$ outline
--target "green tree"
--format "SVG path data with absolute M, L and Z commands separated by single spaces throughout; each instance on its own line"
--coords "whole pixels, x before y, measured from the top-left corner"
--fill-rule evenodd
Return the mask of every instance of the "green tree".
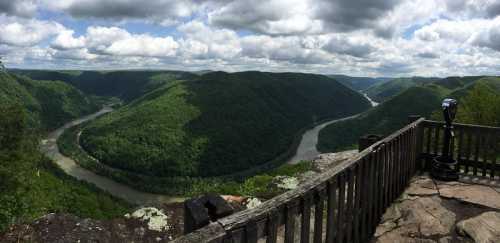
M 457 121 L 463 123 L 484 125 L 495 126 L 500 126 L 500 96 L 498 92 L 491 88 L 486 84 L 478 83 L 469 93 L 468 95 L 461 100 L 458 111 L 457 116 Z

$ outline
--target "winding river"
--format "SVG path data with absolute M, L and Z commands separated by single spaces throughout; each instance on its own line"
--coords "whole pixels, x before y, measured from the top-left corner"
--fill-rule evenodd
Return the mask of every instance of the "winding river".
M 184 198 L 142 192 L 120 183 L 114 181 L 106 177 L 98 175 L 91 171 L 81 167 L 72 159 L 61 154 L 57 145 L 57 140 L 63 133 L 67 129 L 96 118 L 114 110 L 110 106 L 106 106 L 99 111 L 95 113 L 70 122 L 58 129 L 50 133 L 46 139 L 42 140 L 40 149 L 43 153 L 54 161 L 64 172 L 73 177 L 93 184 L 99 188 L 110 193 L 114 196 L 121 198 L 133 204 L 143 205 L 161 203 L 183 202 Z
M 136 190 L 128 186 L 114 181 L 104 176 L 98 175 L 91 171 L 81 167 L 72 159 L 61 154 L 57 145 L 57 139 L 63 134 L 65 130 L 85 122 L 92 120 L 114 110 L 109 106 L 105 106 L 99 111 L 93 114 L 85 116 L 70 122 L 49 134 L 47 138 L 41 141 L 40 149 L 43 153 L 54 161 L 64 172 L 73 177 L 93 184 L 99 188 L 119 198 L 121 198 L 131 203 L 140 205 L 162 203 L 182 202 L 185 198 L 168 196 L 164 195 L 148 193 Z M 360 114 L 333 120 L 322 123 L 307 131 L 303 135 L 300 144 L 297 149 L 296 154 L 286 163 L 295 164 L 303 160 L 309 160 L 313 159 L 320 154 L 316 147 L 320 130 L 329 125 L 338 122 L 354 118 L 360 115 Z M 370 99 L 365 93 L 364 95 L 374 107 L 379 104 Z
M 350 119 L 354 118 L 359 116 L 361 114 L 356 114 L 356 115 L 328 121 L 321 123 L 317 125 L 311 129 L 306 131 L 302 136 L 301 142 L 297 148 L 296 154 L 292 158 L 288 160 L 287 164 L 296 164 L 304 160 L 312 160 L 321 153 L 317 150 L 317 146 L 319 133 L 322 129 L 331 124 Z M 378 106 L 378 103 L 373 101 L 367 94 L 363 94 L 365 98 L 369 100 L 372 107 Z

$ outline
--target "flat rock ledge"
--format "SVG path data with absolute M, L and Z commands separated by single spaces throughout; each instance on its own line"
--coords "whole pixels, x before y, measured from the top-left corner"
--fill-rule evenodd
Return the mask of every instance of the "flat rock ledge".
M 381 222 L 377 228 L 372 242 L 381 243 L 443 243 L 470 242 L 487 243 L 500 242 L 500 188 L 489 185 L 482 185 L 459 182 L 445 182 L 434 180 L 425 175 L 413 177 L 405 192 L 386 211 L 382 218 Z
M 487 212 L 478 216 L 465 220 L 461 221 L 457 224 L 458 232 L 462 235 L 471 237 L 475 242 L 482 243 L 489 243 L 500 242 L 500 212 Z
M 348 151 L 344 151 L 335 153 L 327 153 L 318 155 L 313 161 L 312 163 L 313 171 L 320 173 L 325 171 L 338 165 L 344 162 L 358 154 L 358 150 L 346 150 Z

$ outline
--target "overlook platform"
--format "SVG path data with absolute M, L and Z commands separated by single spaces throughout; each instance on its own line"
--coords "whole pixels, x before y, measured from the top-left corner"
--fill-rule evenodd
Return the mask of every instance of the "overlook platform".
M 413 177 L 408 188 L 403 193 L 386 211 L 375 233 L 372 242 L 381 243 L 390 243 L 394 242 L 405 243 L 423 243 L 474 242 L 500 242 L 500 181 L 486 180 L 476 177 L 461 177 L 460 182 L 445 182 L 433 180 L 428 175 Z
M 449 144 L 442 142 L 445 135 L 444 122 L 416 119 L 406 126 L 363 150 L 353 157 L 315 176 L 296 188 L 275 197 L 250 210 L 244 210 L 223 218 L 215 220 L 208 225 L 175 240 L 176 243 L 209 242 L 219 243 L 228 242 L 240 243 L 275 242 L 295 243 L 348 242 L 360 243 L 369 242 L 383 243 L 388 242 L 408 243 L 417 242 L 479 242 L 483 243 L 500 242 L 500 192 L 498 180 L 500 180 L 500 128 L 467 124 L 453 124 L 456 139 Z M 457 160 L 455 172 L 460 175 L 460 181 L 444 182 L 433 180 L 426 176 L 420 176 L 430 171 L 434 159 L 447 153 L 442 149 L 449 146 L 448 150 L 453 151 Z

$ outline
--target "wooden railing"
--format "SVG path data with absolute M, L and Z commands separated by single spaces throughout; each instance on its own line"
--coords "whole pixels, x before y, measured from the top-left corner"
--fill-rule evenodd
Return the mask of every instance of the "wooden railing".
M 315 243 L 320 242 L 368 242 L 386 209 L 404 190 L 420 165 L 419 160 L 424 119 L 419 119 L 400 130 L 362 151 L 354 158 L 319 175 L 295 189 L 270 199 L 254 209 L 242 211 L 218 220 L 203 228 L 175 240 L 174 242 L 247 242 L 251 243 L 260 242 L 276 242 L 281 239 L 288 243 L 295 242 Z
M 488 177 L 492 179 L 496 178 L 500 178 L 500 128 L 484 126 L 461 124 L 453 124 L 455 137 L 454 142 L 452 146 L 455 157 L 458 162 L 459 173 L 463 175 L 468 175 Z M 444 130 L 444 122 L 439 122 L 426 120 L 422 123 L 423 131 L 423 143 L 422 158 L 426 159 L 428 168 L 433 157 L 441 155 L 442 147 L 442 141 Z

